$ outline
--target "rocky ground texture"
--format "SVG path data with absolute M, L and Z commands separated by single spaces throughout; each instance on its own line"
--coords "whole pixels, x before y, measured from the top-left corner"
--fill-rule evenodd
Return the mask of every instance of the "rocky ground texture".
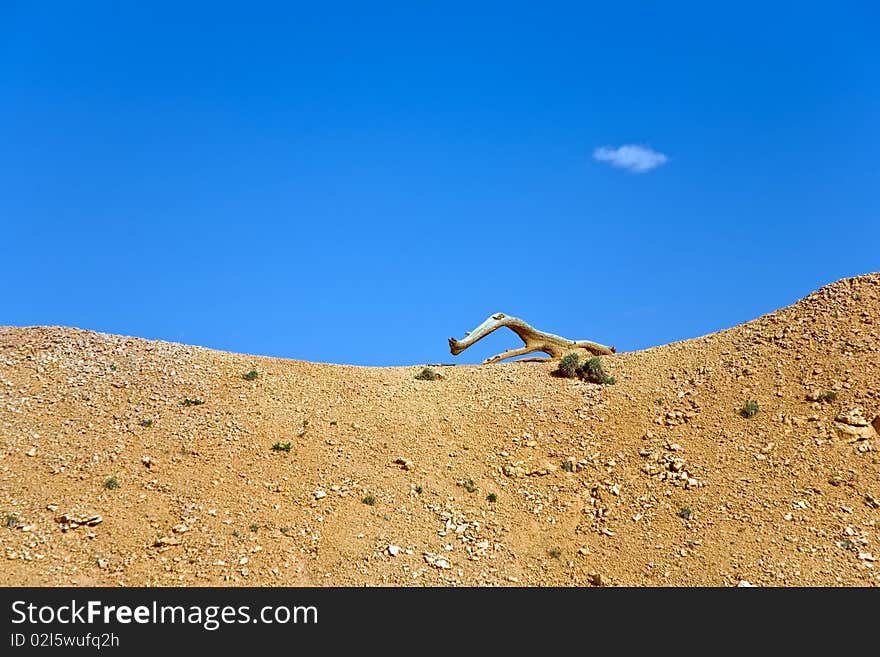
M 601 385 L 551 376 L 552 364 L 512 363 L 483 366 L 434 366 L 438 380 L 417 380 L 422 367 L 367 368 L 265 358 L 59 327 L 0 328 L 0 573 L 3 585 L 422 586 L 877 586 L 880 575 L 880 273 L 826 285 L 796 304 L 726 331 L 647 350 L 602 357 L 616 384 Z M 749 400 L 758 406 L 750 418 L 742 411 Z

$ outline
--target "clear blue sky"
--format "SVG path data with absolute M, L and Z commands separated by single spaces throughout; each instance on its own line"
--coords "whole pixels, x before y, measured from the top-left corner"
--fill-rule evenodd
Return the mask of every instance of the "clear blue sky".
M 0 10 L 0 325 L 63 325 L 246 353 L 369 366 L 475 362 L 520 342 L 504 329 L 454 358 L 445 338 L 460 337 L 496 310 L 516 315 L 547 331 L 633 350 L 714 332 L 785 306 L 834 279 L 880 270 L 880 13 L 873 2 L 803 3 L 599 2 L 40 2 L 4 0 Z M 614 166 L 613 155 L 629 144 L 663 161 L 642 173 Z

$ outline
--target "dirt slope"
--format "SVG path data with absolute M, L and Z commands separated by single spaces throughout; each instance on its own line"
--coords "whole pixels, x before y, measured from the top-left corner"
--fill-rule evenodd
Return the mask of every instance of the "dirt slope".
M 553 377 L 550 364 L 436 367 L 442 380 L 415 380 L 421 367 L 363 368 L 257 357 L 65 328 L 0 328 L 0 577 L 3 585 L 296 585 L 731 586 L 744 580 L 755 585 L 876 586 L 880 579 L 880 441 L 870 424 L 880 413 L 880 273 L 829 284 L 792 306 L 714 335 L 602 359 L 617 384 L 604 386 Z M 759 412 L 747 419 L 739 411 L 749 398 L 758 402 Z M 254 368 L 259 376 L 250 382 L 242 376 Z M 271 449 L 290 441 L 290 451 Z

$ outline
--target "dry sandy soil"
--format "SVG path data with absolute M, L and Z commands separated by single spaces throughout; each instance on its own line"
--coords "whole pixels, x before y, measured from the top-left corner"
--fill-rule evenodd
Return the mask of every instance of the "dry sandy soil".
M 59 327 L 0 328 L 0 577 L 3 585 L 494 586 L 875 586 L 880 584 L 880 418 L 880 273 L 834 282 L 789 307 L 720 333 L 641 351 L 602 358 L 616 385 L 600 385 L 551 376 L 553 363 L 512 363 L 482 366 L 434 366 L 442 379 L 416 380 L 422 367 L 365 368 L 258 357 Z M 740 414 L 746 400 L 756 400 L 759 411 L 749 419 Z

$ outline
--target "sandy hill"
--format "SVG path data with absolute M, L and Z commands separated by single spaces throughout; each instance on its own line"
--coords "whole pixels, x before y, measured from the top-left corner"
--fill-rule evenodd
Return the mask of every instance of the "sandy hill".
M 792 306 L 720 333 L 651 349 L 602 358 L 614 386 L 550 376 L 553 365 L 530 363 L 435 367 L 442 379 L 416 380 L 420 367 L 368 368 L 273 359 L 57 327 L 0 328 L 0 555 L 4 585 L 431 585 L 569 585 L 690 586 L 772 585 L 874 586 L 880 580 L 880 456 L 880 273 L 831 283 Z M 757 401 L 758 413 L 746 419 L 740 411 L 747 400 Z

